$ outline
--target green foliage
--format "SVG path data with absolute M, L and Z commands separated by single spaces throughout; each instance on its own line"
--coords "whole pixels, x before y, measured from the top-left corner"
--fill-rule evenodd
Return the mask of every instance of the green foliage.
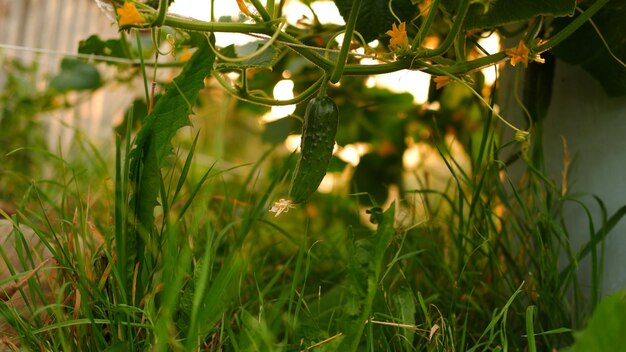
M 472 1 L 467 18 L 464 24 L 464 29 L 482 29 L 495 27 L 513 23 L 524 22 L 539 16 L 549 16 L 556 17 L 569 16 L 573 14 L 575 7 L 575 1 L 569 0 L 535 1 L 537 0 L 482 0 L 480 1 Z M 453 12 L 457 9 L 460 0 L 441 0 L 448 11 Z
M 372 315 L 374 301 L 378 293 L 382 271 L 384 266 L 385 253 L 395 233 L 393 226 L 395 219 L 395 205 L 392 204 L 390 208 L 382 214 L 377 230 L 372 239 L 367 238 L 356 240 L 349 248 L 348 276 L 349 280 L 348 294 L 351 296 L 346 307 L 344 326 L 348 328 L 338 350 L 347 351 L 357 351 L 361 342 L 365 324 Z
M 126 253 L 130 256 L 126 258 L 130 263 L 134 263 L 133 252 L 143 258 L 142 276 L 145 270 L 153 270 L 154 263 L 150 253 L 155 239 L 150 238 L 154 233 L 154 212 L 162 185 L 161 168 L 166 167 L 168 158 L 172 153 L 171 140 L 180 128 L 189 125 L 189 117 L 199 92 L 204 86 L 204 80 L 209 74 L 213 63 L 214 57 L 207 43 L 196 51 L 179 76 L 173 80 L 165 95 L 155 104 L 154 109 L 146 118 L 141 129 L 137 135 L 133 149 L 130 153 L 130 179 L 132 183 L 133 191 L 130 207 L 134 215 L 134 230 L 129 233 L 129 239 L 123 242 L 130 246 Z M 133 264 L 126 268 L 129 280 L 132 276 Z M 148 256 L 144 258 L 144 246 L 147 242 Z
M 264 50 L 258 55 L 244 61 L 230 62 L 220 62 L 216 65 L 216 69 L 221 70 L 240 70 L 249 68 L 264 69 L 272 69 L 275 64 L 280 52 L 272 46 Z M 251 42 L 240 46 L 230 45 L 220 50 L 220 53 L 226 57 L 235 58 L 242 56 L 248 55 L 260 49 L 266 43 L 258 41 L 256 42 Z
M 626 95 L 626 47 L 623 35 L 626 31 L 626 25 L 624 19 L 626 15 L 626 2 L 612 2 L 597 13 L 593 18 L 593 24 L 589 21 L 553 50 L 554 56 L 568 63 L 580 66 L 591 74 L 602 86 L 609 96 L 621 96 Z M 554 26 L 557 31 L 570 23 L 573 19 L 564 18 L 556 21 Z
M 172 153 L 171 140 L 179 128 L 189 125 L 188 115 L 192 112 L 193 105 L 200 89 L 204 86 L 204 80 L 209 73 L 212 65 L 213 56 L 206 45 L 198 50 L 180 75 L 174 80 L 164 96 L 156 104 L 152 113 L 147 116 L 135 140 L 135 148 L 130 152 L 132 173 L 131 178 L 137 180 L 137 213 L 138 221 L 146 229 L 150 229 L 153 217 L 153 210 L 157 203 L 156 199 L 159 192 L 160 169 L 167 165 L 168 156 Z
M 189 61 L 155 63 L 157 72 L 165 66 L 185 66 L 159 99 L 148 96 L 146 53 L 138 36 L 137 50 L 130 50 L 125 38 L 105 42 L 92 36 L 81 44 L 81 53 L 126 57 L 129 71 L 144 74 L 147 101 L 132 106 L 117 139 L 115 168 L 92 146 L 77 138 L 73 145 L 86 163 L 72 162 L 42 150 L 49 177 L 29 183 L 12 222 L 29 224 L 56 261 L 58 287 L 47 297 L 38 278 L 22 284 L 36 294 L 19 293 L 27 303 L 27 314 L 18 311 L 7 301 L 0 302 L 0 313 L 24 348 L 36 350 L 115 350 L 356 351 L 551 350 L 589 342 L 619 334 L 619 330 L 600 331 L 593 317 L 586 333 L 572 334 L 573 328 L 583 326 L 594 308 L 603 320 L 621 327 L 622 298 L 599 304 L 603 240 L 626 214 L 626 206 L 609 216 L 598 199 L 603 224 L 594 224 L 591 207 L 558 186 L 542 170 L 541 124 L 548 108 L 553 66 L 531 67 L 527 70 L 523 100 L 538 135 L 524 144 L 503 140 L 493 112 L 495 88 L 488 89 L 479 68 L 507 59 L 505 52 L 476 59 L 475 35 L 461 30 L 534 19 L 540 14 L 559 16 L 572 12 L 574 1 L 538 2 L 473 1 L 465 23 L 453 15 L 460 2 L 448 1 L 429 18 L 416 19 L 418 1 L 391 1 L 395 13 L 408 25 L 414 51 L 391 52 L 383 45 L 368 54 L 385 62 L 367 67 L 346 53 L 346 63 L 338 63 L 330 40 L 340 29 L 315 22 L 282 27 L 278 2 L 267 9 L 252 1 L 260 14 L 255 23 L 205 23 L 167 15 L 162 35 L 174 32 L 173 53 L 191 45 L 196 51 Z M 289 73 L 300 95 L 288 104 L 302 102 L 324 88 L 339 107 L 338 146 L 367 145 L 356 166 L 332 156 L 329 169 L 342 183 L 331 193 L 314 193 L 310 201 L 276 217 L 268 212 L 274 200 L 287 192 L 289 171 L 297 163 L 281 143 L 299 127 L 295 117 L 260 126 L 255 120 L 268 109 L 249 104 L 286 104 L 266 97 L 272 86 Z M 415 105 L 413 96 L 367 86 L 366 76 L 405 68 L 421 69 L 451 80 L 441 89 L 430 89 L 429 104 Z M 243 48 L 224 47 L 216 60 L 204 34 L 221 31 L 273 35 L 269 49 L 242 63 L 235 60 Z M 381 36 L 395 21 L 386 1 L 364 0 L 355 28 L 368 40 Z M 588 215 L 590 240 L 579 250 L 572 247 L 562 208 L 571 201 L 582 206 Z M 229 71 L 241 72 L 241 82 L 217 81 L 244 102 L 238 102 L 220 90 L 203 90 L 206 77 Z M 578 263 L 589 256 L 592 262 L 590 300 L 585 299 L 578 277 Z M 22 115 L 31 96 L 27 91 L 33 84 L 11 76 L 8 87 L 16 87 Z M 430 57 L 415 32 L 423 26 L 424 35 L 440 35 L 443 45 Z M 527 45 L 534 43 L 536 31 L 552 29 L 535 21 L 521 24 Z M 409 147 L 423 148 L 419 165 L 410 169 L 402 159 Z M 56 85 L 81 88 L 71 64 Z M 36 256 L 31 246 L 15 246 L 19 262 L 28 263 Z M 344 73 L 339 85 L 325 87 L 325 77 L 334 72 Z M 1 283 L 13 284 L 28 274 L 12 271 Z M 347 18 L 352 2 L 336 0 L 342 15 Z M 180 134 L 181 127 L 189 126 L 194 113 L 194 137 Z M 19 177 L 30 180 L 38 169 L 24 169 Z M 143 122 L 133 141 L 135 119 Z M 138 6 L 149 17 L 154 14 L 150 7 Z M 293 115 L 307 114 L 302 103 Z M 243 50 L 259 50 L 258 41 Z M 35 96 L 40 111 L 47 105 Z M 334 114 L 323 125 L 337 122 Z
M 80 41 L 78 45 L 78 52 L 82 54 L 92 54 L 102 56 L 109 56 L 121 58 L 126 57 L 122 40 L 120 39 L 111 39 L 103 40 L 99 38 L 99 36 L 94 34 L 86 39 Z
M 72 90 L 93 90 L 100 87 L 102 83 L 101 77 L 96 67 L 81 60 L 64 58 L 61 63 L 61 72 L 50 80 L 50 87 L 60 92 L 66 92 Z
M 575 343 L 564 351 L 571 352 L 596 352 L 614 350 L 620 350 L 624 345 L 624 336 L 626 336 L 626 307 L 625 292 L 620 292 L 614 293 L 602 300 L 591 317 L 585 329 L 574 333 Z
M 392 28 L 392 24 L 397 22 L 389 9 L 389 2 L 386 0 L 364 0 L 361 5 L 358 20 L 357 19 L 355 30 L 361 34 L 366 42 L 376 39 Z M 399 0 L 390 2 L 395 14 L 400 17 L 401 22 L 409 21 L 417 12 L 417 7 L 413 5 L 411 0 Z M 334 0 L 339 12 L 347 23 L 349 15 L 352 6 L 352 0 Z

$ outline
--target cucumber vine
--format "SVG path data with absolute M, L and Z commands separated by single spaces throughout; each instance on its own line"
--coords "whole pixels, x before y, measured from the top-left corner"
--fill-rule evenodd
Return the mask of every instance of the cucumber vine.
M 213 33 L 238 33 L 265 36 L 268 40 L 262 48 L 247 57 L 235 58 L 220 56 L 218 51 L 214 50 L 221 60 L 236 62 L 252 58 L 271 46 L 277 46 L 281 50 L 288 49 L 296 53 L 320 69 L 320 76 L 327 75 L 332 83 L 336 83 L 344 75 L 373 75 L 392 72 L 405 69 L 412 70 L 420 70 L 435 76 L 462 76 L 488 66 L 497 64 L 510 59 L 505 51 L 469 60 L 458 58 L 454 61 L 442 58 L 452 48 L 459 37 L 466 37 L 463 28 L 471 4 L 471 0 L 459 0 L 448 34 L 437 48 L 423 48 L 424 40 L 431 30 L 438 12 L 442 11 L 440 1 L 433 0 L 415 35 L 410 40 L 410 50 L 395 57 L 394 61 L 371 65 L 363 65 L 347 62 L 353 40 L 353 34 L 359 35 L 355 28 L 355 24 L 358 17 L 361 0 L 354 1 L 345 29 L 340 29 L 345 35 L 336 61 L 320 53 L 328 49 L 304 44 L 298 37 L 302 30 L 286 22 L 286 18 L 281 14 L 281 8 L 270 0 L 265 7 L 257 0 L 250 0 L 259 15 L 251 17 L 255 23 L 208 22 L 167 14 L 168 0 L 160 0 L 158 8 L 154 9 L 140 3 L 135 4 L 145 19 L 145 23 L 125 24 L 120 29 L 141 29 L 167 26 L 183 32 L 200 32 L 206 35 Z M 592 4 L 567 26 L 545 40 L 537 41 L 532 40 L 537 32 L 536 24 L 540 24 L 541 16 L 537 16 L 536 21 L 531 21 L 524 41 L 533 56 L 549 50 L 561 42 L 587 21 L 609 1 L 599 0 Z M 214 74 L 230 93 L 243 100 L 266 105 L 284 105 L 284 102 L 256 96 L 246 91 L 229 87 L 219 78 L 220 72 L 216 70 Z M 291 100 L 289 104 L 302 102 L 316 92 L 308 91 Z M 146 65 L 158 65 L 146 61 Z M 245 81 L 240 85 L 245 87 Z
M 157 9 L 131 0 L 125 0 L 120 14 L 119 24 L 121 29 L 151 29 L 155 39 L 162 27 L 169 27 L 191 38 L 199 33 L 205 38 L 216 57 L 216 62 L 211 71 L 215 79 L 226 91 L 239 99 L 256 104 L 272 106 L 298 104 L 319 93 L 319 97 L 312 100 L 307 109 L 307 115 L 330 116 L 319 120 L 305 118 L 303 141 L 312 146 L 310 150 L 303 150 L 294 174 L 304 176 L 292 184 L 293 203 L 304 202 L 320 183 L 331 156 L 337 122 L 336 106 L 325 93 L 327 83 L 338 83 L 344 75 L 373 75 L 404 70 L 419 70 L 434 76 L 438 87 L 454 80 L 464 86 L 503 123 L 515 131 L 515 140 L 522 143 L 522 149 L 527 149 L 532 128 L 532 119 L 516 93 L 516 98 L 524 111 L 529 122 L 527 129 L 518 128 L 501 116 L 486 99 L 465 81 L 468 75 L 483 68 L 508 61 L 513 66 L 521 62 L 525 67 L 532 61 L 543 63 L 540 54 L 553 48 L 571 35 L 610 1 L 600 0 L 594 2 L 563 28 L 542 38 L 545 13 L 539 11 L 527 17 L 519 33 L 524 32 L 517 46 L 476 58 L 468 58 L 465 51 L 467 41 L 473 40 L 471 29 L 485 30 L 485 26 L 468 27 L 468 22 L 491 13 L 492 9 L 502 5 L 486 1 L 464 0 L 422 0 L 419 5 L 407 0 L 389 0 L 383 10 L 389 13 L 380 18 L 384 25 L 390 24 L 386 33 L 391 38 L 388 45 L 383 44 L 374 55 L 367 55 L 379 60 L 373 65 L 362 65 L 357 62 L 353 48 L 360 47 L 368 54 L 372 52 L 364 38 L 371 38 L 373 34 L 368 22 L 372 17 L 371 6 L 382 6 L 372 0 L 334 0 L 346 21 L 345 27 L 330 27 L 330 39 L 316 46 L 308 45 L 304 38 L 311 38 L 311 31 L 288 23 L 282 13 L 283 1 L 278 4 L 273 0 L 268 0 L 265 6 L 258 0 L 249 0 L 255 10 L 249 9 L 243 0 L 236 0 L 241 12 L 250 19 L 246 23 L 214 21 L 215 0 L 211 1 L 211 21 L 203 21 L 167 14 L 168 0 L 160 0 Z M 270 98 L 263 91 L 248 90 L 248 68 L 255 67 L 253 61 L 270 50 L 278 51 L 279 55 L 292 51 L 319 69 L 319 79 L 294 98 L 280 101 Z M 264 43 L 245 56 L 225 55 L 212 44 L 213 33 L 240 33 L 262 38 Z M 313 127 L 319 131 L 332 121 L 335 131 L 324 138 L 324 152 L 319 154 L 319 141 L 310 139 Z M 434 47 L 427 46 L 426 38 L 434 32 L 442 32 L 442 22 L 444 27 L 442 41 Z M 232 84 L 222 75 L 234 71 L 239 73 L 238 83 Z M 345 34 L 338 50 L 330 48 L 339 34 Z M 288 210 L 292 204 L 286 201 L 285 205 L 278 204 L 277 214 Z M 154 63 L 141 62 L 141 66 L 159 66 L 157 48 Z M 325 27 L 317 21 L 309 29 L 315 31 Z M 115 0 L 116 5 L 122 5 L 122 0 Z M 411 8 L 416 14 L 406 14 Z M 572 5 L 570 15 L 576 11 Z M 568 14 L 561 9 L 560 15 Z M 313 163 L 312 155 L 317 157 Z M 367 22 L 361 16 L 367 16 Z M 317 108 L 324 105 L 325 109 Z

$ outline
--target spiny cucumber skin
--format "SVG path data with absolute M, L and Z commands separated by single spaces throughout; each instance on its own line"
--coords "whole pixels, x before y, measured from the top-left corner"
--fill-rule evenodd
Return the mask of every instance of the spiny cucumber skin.
M 314 98 L 308 103 L 304 118 L 301 141 L 301 153 L 292 177 L 289 196 L 293 204 L 304 202 L 309 199 L 312 194 L 316 191 L 326 173 L 328 165 L 331 159 L 336 137 L 338 122 L 338 108 L 334 101 L 328 96 Z

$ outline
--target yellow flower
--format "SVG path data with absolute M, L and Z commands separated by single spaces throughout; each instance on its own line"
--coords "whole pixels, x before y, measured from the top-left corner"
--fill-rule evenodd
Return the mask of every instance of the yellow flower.
M 539 63 L 543 63 L 546 61 L 537 54 L 531 54 L 529 49 L 522 40 L 516 48 L 507 49 L 505 52 L 510 58 L 510 62 L 513 67 L 518 63 L 523 63 L 525 67 L 528 65 L 529 60 L 538 62 Z
M 405 49 L 408 45 L 408 41 L 405 22 L 401 22 L 397 27 L 395 23 L 392 24 L 392 29 L 385 33 L 391 37 L 389 44 L 392 50 Z
M 425 17 L 426 17 L 431 7 L 432 1 L 433 0 L 422 0 L 418 5 L 419 10 L 420 12 L 420 16 Z
M 520 62 L 527 66 L 529 57 L 529 50 L 523 41 L 521 41 L 516 48 L 508 49 L 504 52 L 511 58 L 510 62 L 512 66 L 516 66 L 516 64 Z
M 436 84 L 436 90 L 438 90 L 446 85 L 450 82 L 450 77 L 446 76 L 437 76 L 433 78 L 433 79 Z
M 135 7 L 134 3 L 130 2 L 125 2 L 123 6 L 117 9 L 117 13 L 119 17 L 118 24 L 121 27 L 126 25 L 139 24 L 146 22 L 143 17 Z

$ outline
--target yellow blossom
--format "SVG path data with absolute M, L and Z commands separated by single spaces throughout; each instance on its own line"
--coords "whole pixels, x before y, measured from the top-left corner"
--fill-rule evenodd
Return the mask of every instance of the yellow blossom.
M 535 61 L 539 63 L 543 63 L 546 61 L 537 54 L 531 54 L 529 49 L 522 40 L 516 48 L 507 49 L 505 52 L 510 58 L 510 62 L 513 67 L 518 63 L 523 63 L 525 67 L 527 66 L 529 61 Z
M 401 22 L 397 27 L 395 23 L 392 24 L 392 29 L 385 33 L 391 37 L 389 44 L 392 50 L 405 49 L 408 45 L 408 41 L 405 22 Z
M 437 90 L 443 87 L 449 83 L 450 81 L 450 77 L 446 76 L 437 76 L 433 78 L 433 79 L 436 84 L 436 90 Z
M 125 2 L 123 6 L 117 9 L 117 13 L 119 17 L 118 24 L 121 27 L 126 25 L 139 24 L 146 22 L 143 17 L 132 2 Z
M 426 17 L 431 7 L 432 1 L 433 0 L 421 0 L 423 1 L 419 3 L 418 6 L 420 12 L 420 16 L 425 17 Z

